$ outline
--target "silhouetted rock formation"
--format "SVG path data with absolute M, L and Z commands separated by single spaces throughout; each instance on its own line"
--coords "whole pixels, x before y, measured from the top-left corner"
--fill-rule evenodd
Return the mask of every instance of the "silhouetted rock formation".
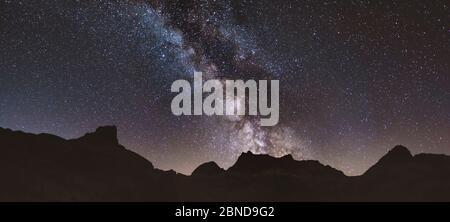
M 450 201 L 450 157 L 445 155 L 429 154 L 420 154 L 413 156 L 408 149 L 398 145 L 384 156 L 363 175 L 354 177 L 345 176 L 342 172 L 315 161 L 296 161 L 289 155 L 277 159 L 267 155 L 256 155 L 249 152 L 242 154 L 234 165 L 226 171 L 212 161 L 201 165 L 189 176 L 180 175 L 173 171 L 162 171 L 154 168 L 150 162 L 137 154 L 126 149 L 118 143 L 117 129 L 113 126 L 99 128 L 94 132 L 77 139 L 67 140 L 48 134 L 34 135 L 0 128 L 0 174 L 2 178 L 0 185 L 0 201 Z
M 323 165 L 317 161 L 310 160 L 304 161 L 295 161 L 291 155 L 287 155 L 280 158 L 276 158 L 268 155 L 256 155 L 248 152 L 242 154 L 234 165 L 227 170 L 228 173 L 235 174 L 247 175 L 272 174 L 279 174 L 283 175 L 287 174 L 293 176 L 327 176 L 334 177 L 345 176 L 342 172 L 328 166 Z
M 222 174 L 225 170 L 221 168 L 214 162 L 208 162 L 203 164 L 198 167 L 192 172 L 192 176 L 217 176 Z
M 410 163 L 413 159 L 413 156 L 407 148 L 403 146 L 396 146 L 391 150 L 384 156 L 373 166 L 366 171 L 365 175 L 372 174 L 377 174 L 385 172 L 383 171 L 388 171 L 395 170 L 396 167 Z
M 118 142 L 117 135 L 117 128 L 114 126 L 105 126 L 103 127 L 99 127 L 96 131 L 92 133 L 88 133 L 84 136 L 78 139 L 72 141 L 77 142 L 81 145 L 94 146 L 107 148 L 118 147 L 120 146 Z
M 115 127 L 100 127 L 96 132 L 88 134 L 78 139 L 68 140 L 46 134 L 35 135 L 21 132 L 14 132 L 10 130 L 0 129 L 0 174 L 2 178 L 0 185 L 0 200 L 7 201 L 130 201 L 135 201 L 148 199 L 163 200 L 170 197 L 171 188 L 164 184 L 159 184 L 160 171 L 154 169 L 152 164 L 144 158 L 118 144 Z
M 359 190 L 363 190 L 357 195 L 357 199 L 367 199 L 381 201 L 396 201 L 400 200 L 405 201 L 450 201 L 450 157 L 445 155 L 433 154 L 420 154 L 413 156 L 407 148 L 402 146 L 397 146 L 384 156 L 362 176 L 358 178 L 356 185 Z

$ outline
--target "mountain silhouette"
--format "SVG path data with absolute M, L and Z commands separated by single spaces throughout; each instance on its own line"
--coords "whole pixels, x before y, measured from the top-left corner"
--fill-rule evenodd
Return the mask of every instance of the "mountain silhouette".
M 154 169 L 153 165 L 144 158 L 118 144 L 116 127 L 99 127 L 95 132 L 87 134 L 79 139 L 69 140 L 46 134 L 36 135 L 4 129 L 0 129 L 0 175 L 2 175 L 2 182 L 0 186 L 0 200 L 5 201 L 137 201 L 147 199 L 165 200 L 172 193 L 168 190 L 164 193 L 164 189 L 171 189 L 165 184 L 159 184 L 158 179 L 162 175 L 170 180 L 170 175 L 166 176 L 164 172 Z
M 370 168 L 359 178 L 356 186 L 365 188 L 364 192 L 360 192 L 359 198 L 363 198 L 380 201 L 395 201 L 399 200 L 406 201 L 450 201 L 450 156 L 439 154 L 418 154 L 413 156 L 407 148 L 402 146 L 396 146 L 378 161 L 375 165 Z
M 194 176 L 216 176 L 220 175 L 225 172 L 225 170 L 221 168 L 214 162 L 209 162 L 202 164 L 195 169 L 192 173 L 191 175 Z
M 403 146 L 396 146 L 391 150 L 384 156 L 373 166 L 367 170 L 365 174 L 378 174 L 389 173 L 386 171 L 391 171 L 391 172 L 396 170 L 396 168 L 409 164 L 413 160 L 413 156 L 407 148 Z
M 116 126 L 104 126 L 77 139 L 68 140 L 49 134 L 32 134 L 0 128 L 0 174 L 2 178 L 0 185 L 0 201 L 450 201 L 450 156 L 435 154 L 422 154 L 412 155 L 406 147 L 396 146 L 385 155 L 362 175 L 350 177 L 345 175 L 340 171 L 312 160 L 298 161 L 293 159 L 291 155 L 277 158 L 266 155 L 258 155 L 248 152 L 241 155 L 233 166 L 226 170 L 221 168 L 214 162 L 203 163 L 189 177 L 172 171 L 164 171 L 154 168 L 151 162 L 119 144 Z
M 235 174 L 249 175 L 270 174 L 286 174 L 292 176 L 325 176 L 334 177 L 345 176 L 342 172 L 335 169 L 331 167 L 323 165 L 317 161 L 310 160 L 304 161 L 295 161 L 291 155 L 287 155 L 280 158 L 276 158 L 269 155 L 256 155 L 250 152 L 242 154 L 234 165 L 227 170 L 228 173 Z

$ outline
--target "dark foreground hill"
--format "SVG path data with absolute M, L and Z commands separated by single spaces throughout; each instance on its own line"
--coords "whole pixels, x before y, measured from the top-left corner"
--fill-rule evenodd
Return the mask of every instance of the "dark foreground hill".
M 203 164 L 196 169 L 191 176 L 185 176 L 174 172 L 155 169 L 151 163 L 137 154 L 126 149 L 118 143 L 115 127 L 99 127 L 96 132 L 87 134 L 79 139 L 67 140 L 52 135 L 44 134 L 35 135 L 0 128 L 0 201 L 450 201 L 450 157 L 445 155 L 425 154 L 412 155 L 407 148 L 398 145 L 383 157 L 362 176 L 347 177 L 342 172 L 315 161 L 296 161 L 289 155 L 281 158 L 243 153 L 232 167 L 225 171 L 213 162 Z

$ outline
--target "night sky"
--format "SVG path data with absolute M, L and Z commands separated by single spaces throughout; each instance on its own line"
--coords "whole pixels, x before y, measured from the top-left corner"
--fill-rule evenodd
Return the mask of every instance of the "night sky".
M 396 144 L 406 145 L 413 153 L 425 152 L 450 154 L 450 1 L 356 1 L 193 0 L 105 1 L 93 0 L 0 0 L 0 127 L 36 133 L 50 133 L 66 138 L 78 137 L 103 125 L 114 125 L 118 127 L 120 143 L 150 160 L 157 168 L 170 169 L 187 174 L 204 161 L 214 161 L 226 168 L 232 165 L 240 153 L 249 151 L 277 156 L 291 154 L 297 159 L 315 159 L 352 175 L 361 174 Z M 193 71 L 202 71 L 207 78 L 222 79 L 280 79 L 280 123 L 274 127 L 260 127 L 256 118 L 244 117 L 233 119 L 221 116 L 174 116 L 170 109 L 171 100 L 176 94 L 170 92 L 171 83 L 180 78 L 192 81 Z

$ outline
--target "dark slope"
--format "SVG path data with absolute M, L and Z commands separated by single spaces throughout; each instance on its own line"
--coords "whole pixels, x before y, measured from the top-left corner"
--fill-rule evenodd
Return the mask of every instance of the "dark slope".
M 433 154 L 418 154 L 413 156 L 407 148 L 402 146 L 397 146 L 384 156 L 362 176 L 358 178 L 354 184 L 359 192 L 356 196 L 360 199 L 367 199 L 379 201 L 450 201 L 450 157 L 445 155 Z
M 196 177 L 204 177 L 217 176 L 222 175 L 225 171 L 225 170 L 221 168 L 214 162 L 208 162 L 203 164 L 202 164 L 195 169 L 192 173 L 191 176 Z

